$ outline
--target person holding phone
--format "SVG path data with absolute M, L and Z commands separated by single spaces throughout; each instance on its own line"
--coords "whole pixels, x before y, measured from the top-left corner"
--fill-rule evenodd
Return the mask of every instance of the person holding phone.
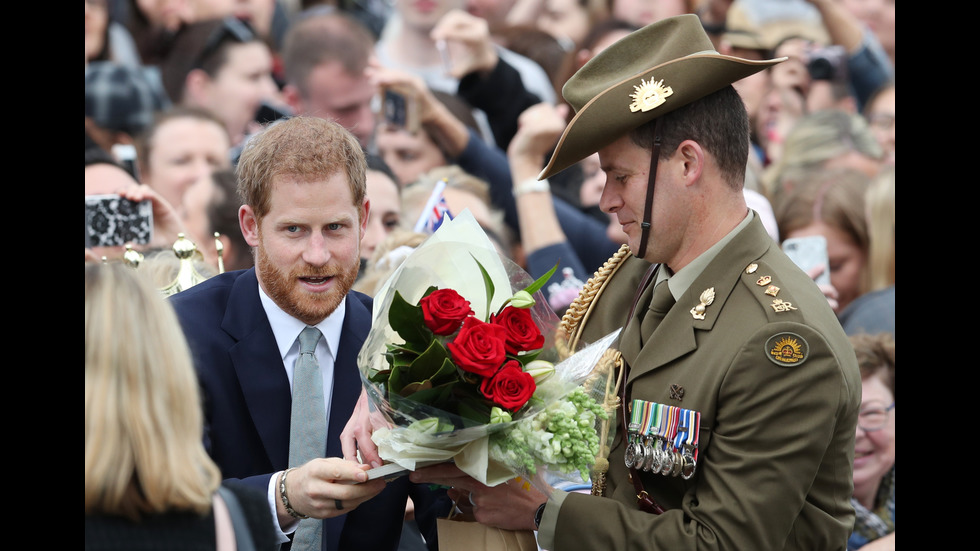
M 134 202 L 149 201 L 151 206 L 152 228 L 152 238 L 148 243 L 134 243 L 134 250 L 143 251 L 159 248 L 170 248 L 184 229 L 183 223 L 173 207 L 160 195 L 147 185 L 138 183 L 133 176 L 115 161 L 111 154 L 102 149 L 90 139 L 86 131 L 85 189 L 86 197 L 98 195 L 114 194 Z M 96 262 L 102 259 L 115 260 L 121 259 L 125 251 L 125 245 L 104 247 L 85 247 L 85 262 Z
M 779 232 L 784 244 L 797 238 L 820 236 L 826 241 L 827 266 L 809 266 L 807 273 L 815 279 L 829 273 L 829 285 L 825 283 L 820 286 L 835 312 L 839 314 L 869 289 L 868 259 L 870 243 L 865 210 L 865 194 L 871 181 L 865 174 L 848 168 L 812 170 L 806 176 L 787 188 L 775 211 Z

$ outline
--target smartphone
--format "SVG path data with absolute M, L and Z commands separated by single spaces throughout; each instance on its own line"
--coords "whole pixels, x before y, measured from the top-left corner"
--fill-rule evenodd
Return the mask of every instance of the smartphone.
M 116 194 L 101 194 L 99 195 L 86 195 L 85 200 L 86 248 L 97 247 L 123 246 L 127 243 L 140 244 L 148 244 L 153 238 L 153 224 L 152 205 L 150 200 L 135 202 Z
M 784 251 L 794 263 L 807 273 L 818 264 L 824 266 L 824 271 L 814 280 L 819 284 L 830 285 L 830 268 L 828 256 L 826 238 L 822 236 L 806 236 L 808 237 L 789 238 L 784 241 L 782 247 Z
M 138 168 L 136 150 L 134 145 L 130 144 L 114 144 L 111 149 L 113 155 L 121 165 L 138 183 L 140 180 L 140 176 Z
M 413 133 L 419 129 L 419 125 L 415 105 L 407 95 L 391 88 L 385 88 L 383 91 L 382 102 L 382 112 L 385 123 L 394 126 L 405 129 Z

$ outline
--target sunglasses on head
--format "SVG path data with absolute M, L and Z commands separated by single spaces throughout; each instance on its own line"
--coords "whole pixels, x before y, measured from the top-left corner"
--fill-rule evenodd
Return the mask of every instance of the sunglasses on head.
M 202 68 L 205 62 L 211 58 L 227 40 L 231 39 L 238 43 L 245 43 L 253 41 L 257 39 L 257 35 L 253 29 L 247 22 L 237 18 L 229 16 L 222 19 L 220 24 L 212 31 L 200 53 L 197 57 L 193 68 Z

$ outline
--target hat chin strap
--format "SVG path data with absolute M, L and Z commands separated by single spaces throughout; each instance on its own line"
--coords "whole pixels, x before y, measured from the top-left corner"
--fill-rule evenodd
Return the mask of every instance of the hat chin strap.
M 641 239 L 638 252 L 636 256 L 643 258 L 645 254 L 651 227 L 652 205 L 661 145 L 661 137 L 660 132 L 661 118 L 657 118 L 655 123 L 654 132 L 654 144 L 652 151 L 645 206 L 644 217 L 641 226 Z

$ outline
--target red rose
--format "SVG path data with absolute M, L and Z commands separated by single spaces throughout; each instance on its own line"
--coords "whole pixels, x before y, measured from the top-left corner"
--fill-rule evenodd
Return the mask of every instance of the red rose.
M 459 368 L 488 378 L 502 365 L 506 358 L 506 351 L 505 344 L 506 330 L 498 325 L 486 323 L 474 317 L 467 317 L 455 339 L 446 345 L 452 359 Z
M 539 349 L 544 345 L 544 337 L 534 322 L 529 310 L 515 307 L 507 306 L 499 316 L 491 315 L 491 323 L 498 325 L 506 329 L 506 348 L 508 353 L 515 355 L 523 351 L 531 351 Z
M 492 377 L 484 379 L 479 390 L 488 398 L 505 409 L 512 412 L 518 410 L 528 401 L 535 391 L 536 387 L 533 376 L 523 371 L 516 360 L 510 360 Z
M 474 314 L 469 302 L 452 289 L 438 289 L 420 300 L 419 304 L 423 311 L 425 325 L 436 335 L 449 335 L 458 330 L 466 317 Z

